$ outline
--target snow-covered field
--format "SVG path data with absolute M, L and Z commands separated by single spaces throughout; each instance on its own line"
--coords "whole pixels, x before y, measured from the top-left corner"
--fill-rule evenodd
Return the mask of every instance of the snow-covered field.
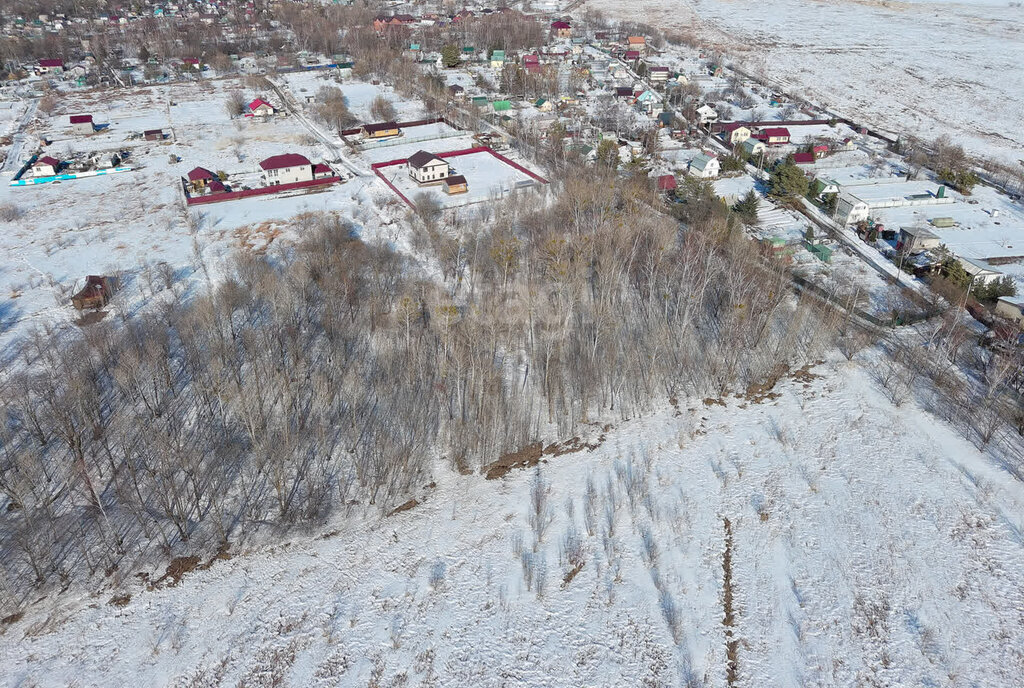
M 895 408 L 881 395 L 861 364 L 833 361 L 784 379 L 767 399 L 694 400 L 606 430 L 599 449 L 552 457 L 538 471 L 516 471 L 495 482 L 438 468 L 415 507 L 387 518 L 356 515 L 280 546 L 246 551 L 148 593 L 135 576 L 89 596 L 70 592 L 34 604 L 19 621 L 0 625 L 3 686 L 109 685 L 394 686 L 727 686 L 727 631 L 734 633 L 738 686 L 1015 686 L 1024 674 L 1024 487 L 938 420 L 911 403 Z M 724 556 L 729 546 L 733 627 L 724 626 Z
M 689 31 L 704 43 L 722 47 L 748 70 L 766 75 L 786 89 L 852 118 L 859 118 L 895 133 L 908 132 L 931 138 L 947 132 L 971 151 L 1000 158 L 1015 165 L 1022 156 L 1018 133 L 1024 125 L 1024 111 L 1020 106 L 1024 85 L 1024 6 L 1003 0 L 972 0 L 967 2 L 876 0 L 732 0 L 726 3 L 715 0 L 590 0 L 586 6 L 604 10 L 615 19 L 646 22 L 664 29 Z

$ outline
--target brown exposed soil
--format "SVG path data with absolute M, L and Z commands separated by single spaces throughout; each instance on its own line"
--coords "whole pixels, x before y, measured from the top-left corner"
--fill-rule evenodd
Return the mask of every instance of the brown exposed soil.
M 706 398 L 702 401 L 705 407 L 709 407 L 713 405 L 718 405 L 723 407 L 727 406 L 726 405 L 725 401 L 721 399 L 710 398 Z
M 496 461 L 483 467 L 482 471 L 488 480 L 500 478 L 508 474 L 511 470 L 531 467 L 536 465 L 546 456 L 556 457 L 581 451 L 597 449 L 604 441 L 606 436 L 602 433 L 595 442 L 585 442 L 578 437 L 574 437 L 567 441 L 551 443 L 545 447 L 539 442 L 532 443 L 516 451 L 505 454 Z
M 109 600 L 108 603 L 113 606 L 121 608 L 125 607 L 130 602 L 132 597 L 131 594 L 125 593 L 126 594 L 116 595 Z
M 196 569 L 200 563 L 200 558 L 197 556 L 189 556 L 187 557 L 177 557 L 173 559 L 167 567 L 164 575 L 149 585 L 148 589 L 152 590 L 161 585 L 164 581 L 169 580 L 168 587 L 174 587 L 179 583 L 186 574 Z
M 779 364 L 762 382 L 749 385 L 744 394 L 738 396 L 752 403 L 761 403 L 779 398 L 781 394 L 773 390 L 780 380 L 789 378 L 807 385 L 821 376 L 811 372 L 811 368 L 822 363 L 822 361 L 817 361 L 812 363 L 808 363 L 795 370 L 791 370 L 787 364 Z
M 89 311 L 78 318 L 73 322 L 80 327 L 84 327 L 98 323 L 106 317 L 108 313 L 107 311 Z
M 0 619 L 0 624 L 7 625 L 15 623 L 23 618 L 25 612 L 18 612 Z
M 409 510 L 419 505 L 419 501 L 414 498 L 402 504 L 391 511 L 387 515 L 389 517 Z
M 564 575 L 562 587 L 564 588 L 568 586 L 575 577 L 579 574 L 585 564 L 581 562 L 575 566 Z

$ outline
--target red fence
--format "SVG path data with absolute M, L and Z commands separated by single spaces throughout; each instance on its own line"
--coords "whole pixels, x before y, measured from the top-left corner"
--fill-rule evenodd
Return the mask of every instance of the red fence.
M 290 190 L 308 188 L 336 183 L 341 181 L 340 177 L 335 176 L 327 178 L 318 179 L 238 191 L 187 197 L 187 204 L 191 205 L 221 202 L 257 196 L 274 194 Z
M 840 120 L 814 119 L 815 120 L 775 121 L 743 121 L 716 123 L 711 125 L 711 131 L 714 133 L 724 131 L 729 125 L 751 127 L 791 127 L 796 126 L 827 125 Z
M 507 165 L 525 174 L 536 181 L 545 184 L 550 183 L 546 179 L 504 156 L 485 146 L 446 152 L 434 153 L 441 159 L 481 153 L 487 153 L 498 159 Z M 372 164 L 371 168 L 378 177 L 411 208 L 415 209 L 415 205 L 390 182 L 379 170 L 383 168 L 407 163 L 407 158 L 379 162 Z

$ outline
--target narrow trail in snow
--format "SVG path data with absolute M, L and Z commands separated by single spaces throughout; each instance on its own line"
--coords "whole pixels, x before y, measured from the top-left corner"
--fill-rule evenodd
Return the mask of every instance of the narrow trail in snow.
M 732 532 L 731 523 L 728 518 L 724 518 L 725 542 L 725 548 L 723 558 L 723 599 L 724 613 L 723 624 L 725 628 L 727 664 L 727 683 L 730 688 L 735 687 L 737 679 L 738 651 L 739 641 L 734 635 L 735 620 L 733 608 L 732 569 Z

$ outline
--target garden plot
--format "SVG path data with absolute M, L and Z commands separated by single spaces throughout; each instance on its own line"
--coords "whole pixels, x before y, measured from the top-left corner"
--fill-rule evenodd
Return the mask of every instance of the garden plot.
M 221 265 L 240 245 L 231 232 L 244 223 L 274 219 L 284 222 L 299 212 L 322 207 L 340 211 L 352 203 L 351 194 L 342 191 L 346 185 L 335 185 L 331 193 L 263 201 L 237 201 L 231 210 L 204 211 L 214 219 L 201 224 L 195 237 L 191 234 L 189 214 L 184 208 L 180 179 L 196 166 L 225 171 L 253 178 L 260 160 L 279 153 L 298 152 L 319 163 L 330 153 L 306 134 L 295 117 L 274 118 L 265 124 L 245 118 L 231 119 L 220 103 L 241 81 L 220 81 L 65 95 L 51 118 L 39 114 L 23 152 L 29 156 L 32 137 L 50 136 L 57 141 L 43 151 L 61 159 L 68 150 L 81 153 L 131 147 L 133 172 L 24 187 L 0 186 L 0 204 L 10 204 L 20 213 L 14 221 L 0 223 L 0 350 L 14 352 L 12 344 L 38 325 L 69 326 L 78 316 L 67 300 L 86 275 L 124 272 L 121 288 L 111 308 L 135 310 L 152 298 L 152 290 L 143 277 L 147 267 L 165 263 L 177 282 L 174 288 L 188 290 L 199 277 L 194 268 L 196 246 L 211 274 L 217 275 Z M 93 113 L 95 121 L 111 125 L 97 134 L 72 137 L 68 128 L 68 114 Z M 174 129 L 176 139 L 159 142 L 126 139 L 129 134 L 151 128 Z M 239 208 L 252 202 L 265 210 L 251 219 Z
M 335 86 L 340 88 L 346 99 L 349 112 L 361 122 L 373 122 L 377 120 L 370 113 L 373 100 L 379 96 L 389 100 L 395 108 L 397 121 L 418 119 L 427 115 L 419 100 L 401 98 L 392 87 L 385 85 L 377 85 L 362 81 L 350 79 L 337 80 L 331 70 L 315 70 L 317 71 L 287 73 L 278 76 L 287 84 L 288 88 L 298 101 L 303 101 L 306 96 L 315 96 L 322 86 Z M 311 109 L 314 105 L 306 105 L 306 109 Z
M 419 197 L 430 198 L 442 207 L 455 207 L 483 201 L 498 199 L 515 191 L 531 187 L 540 183 L 526 173 L 508 164 L 487 150 L 444 159 L 451 165 L 451 175 L 463 175 L 468 183 L 468 192 L 452 195 L 445 194 L 442 185 L 420 186 L 411 178 L 405 163 L 377 169 L 378 173 L 389 182 L 406 198 L 415 205 Z
M 372 164 L 406 159 L 421 150 L 437 154 L 449 151 L 468 149 L 480 145 L 469 132 L 443 138 L 419 138 L 415 135 L 416 131 L 425 127 L 411 127 L 402 130 L 404 135 L 390 140 L 393 145 L 373 145 L 361 150 L 360 155 Z M 442 129 L 457 131 L 446 125 L 441 123 Z M 427 125 L 432 128 L 438 125 Z
M 409 146 L 422 142 L 437 141 L 444 144 L 446 139 L 452 139 L 460 137 L 472 140 L 472 136 L 444 122 L 433 123 L 401 128 L 399 137 L 379 139 L 361 139 L 357 141 L 360 151 L 381 151 L 381 156 L 374 155 L 370 156 L 374 162 L 390 159 L 394 159 L 394 150 L 406 150 Z M 450 150 L 452 145 L 447 145 Z

